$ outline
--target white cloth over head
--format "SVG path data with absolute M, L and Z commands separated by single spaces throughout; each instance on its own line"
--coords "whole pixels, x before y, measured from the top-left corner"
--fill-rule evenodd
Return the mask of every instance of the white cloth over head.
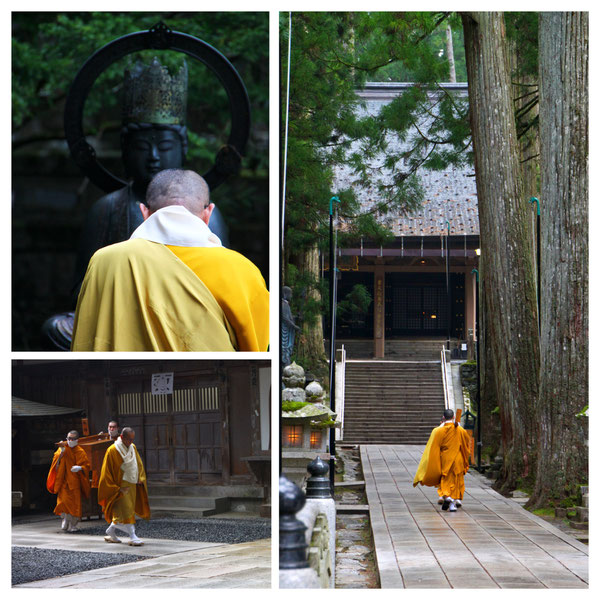
M 187 247 L 222 247 L 221 239 L 213 233 L 202 219 L 188 211 L 185 207 L 178 205 L 172 205 L 160 209 L 150 215 L 132 234 L 130 239 L 139 238 L 167 245 Z

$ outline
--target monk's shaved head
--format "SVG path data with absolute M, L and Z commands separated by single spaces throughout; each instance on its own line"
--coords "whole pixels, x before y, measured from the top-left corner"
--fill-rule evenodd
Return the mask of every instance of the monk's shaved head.
M 454 411 L 450 409 L 445 409 L 443 415 L 445 421 L 452 419 L 454 416 Z
M 210 203 L 209 187 L 204 179 L 194 171 L 182 169 L 167 169 L 157 173 L 148 186 L 146 194 L 146 205 L 152 213 L 167 206 L 179 205 L 184 207 L 196 216 L 200 216 Z
M 72 430 L 68 432 L 67 437 L 69 437 L 69 436 L 74 439 L 79 439 L 79 434 L 77 430 Z
M 121 432 L 121 439 L 123 443 L 124 443 L 126 447 L 129 447 L 134 440 L 135 438 L 135 432 L 132 428 L 128 427 L 124 427 Z

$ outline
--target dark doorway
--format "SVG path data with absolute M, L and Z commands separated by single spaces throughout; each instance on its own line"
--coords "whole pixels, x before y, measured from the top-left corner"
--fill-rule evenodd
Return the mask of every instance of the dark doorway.
M 455 337 L 461 337 L 464 326 L 464 274 L 452 273 L 450 279 L 450 316 L 445 273 L 386 273 L 385 300 L 386 339 L 408 336 L 421 337 L 434 337 L 448 335 L 448 318 L 450 318 L 451 334 Z
M 160 483 L 182 483 L 195 484 L 219 481 L 222 476 L 222 405 L 224 390 L 216 381 L 209 378 L 178 376 L 173 394 L 152 394 L 149 379 L 118 381 L 116 386 L 119 420 L 122 426 L 132 426 L 136 431 L 136 445 L 145 465 L 149 481 Z

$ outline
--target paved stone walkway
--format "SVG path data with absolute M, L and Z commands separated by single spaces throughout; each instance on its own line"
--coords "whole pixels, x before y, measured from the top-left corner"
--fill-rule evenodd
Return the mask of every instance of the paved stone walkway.
M 57 518 L 51 520 L 25 524 L 14 525 L 12 529 L 12 545 L 49 549 L 115 553 L 123 552 L 146 556 L 146 560 L 107 567 L 19 585 L 14 587 L 26 588 L 100 588 L 104 589 L 123 588 L 271 588 L 271 540 L 267 539 L 237 544 L 194 542 L 146 538 L 142 547 L 131 547 L 126 544 L 108 544 L 99 536 L 80 534 L 68 534 L 60 532 L 60 522 Z M 81 523 L 83 530 L 87 523 Z
M 438 496 L 435 488 L 418 486 L 413 488 L 412 483 L 424 446 L 380 445 L 363 445 L 360 449 L 376 553 L 382 588 L 588 588 L 588 547 L 491 489 L 489 482 L 477 472 L 466 474 L 466 491 L 463 506 L 453 513 L 442 512 L 437 502 Z

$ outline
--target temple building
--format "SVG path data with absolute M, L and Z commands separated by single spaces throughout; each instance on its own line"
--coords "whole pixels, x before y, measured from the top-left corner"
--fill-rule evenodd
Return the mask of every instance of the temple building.
M 389 343 L 395 340 L 418 339 L 452 340 L 452 349 L 460 351 L 475 334 L 476 274 L 473 270 L 478 267 L 479 226 L 476 187 L 473 168 L 449 167 L 441 171 L 419 169 L 417 173 L 424 193 L 421 207 L 409 215 L 385 215 L 385 222 L 395 236 L 394 242 L 381 248 L 364 238 L 357 247 L 337 249 L 338 288 L 337 295 L 339 303 L 356 284 L 364 285 L 373 299 L 367 313 L 338 318 L 336 329 L 337 344 L 346 342 L 348 348 L 363 348 L 363 357 L 384 358 L 389 352 Z M 368 84 L 357 93 L 366 104 L 360 111 L 374 115 L 412 84 L 382 82 Z M 354 187 L 362 209 L 371 210 L 379 201 L 377 186 L 386 182 L 385 168 L 379 162 L 383 180 L 370 182 L 368 187 Z M 348 167 L 336 170 L 336 189 L 342 189 L 352 184 L 352 176 Z M 444 84 L 443 88 L 466 101 L 467 84 Z M 407 142 L 396 139 L 387 140 L 393 152 L 408 148 Z M 349 349 L 349 358 L 355 357 Z
M 219 497 L 220 509 L 262 513 L 269 496 L 271 443 L 270 420 L 271 374 L 270 361 L 209 360 L 14 360 L 12 367 L 13 416 L 12 427 L 13 492 L 21 490 L 23 509 L 38 509 L 50 503 L 52 497 L 45 491 L 45 482 L 55 445 L 71 429 L 77 429 L 81 435 L 92 435 L 107 430 L 108 420 L 117 419 L 120 427 L 130 426 L 136 431 L 135 443 L 146 469 L 153 512 L 175 510 L 178 495 Z M 161 507 L 160 498 L 169 498 L 170 506 Z

